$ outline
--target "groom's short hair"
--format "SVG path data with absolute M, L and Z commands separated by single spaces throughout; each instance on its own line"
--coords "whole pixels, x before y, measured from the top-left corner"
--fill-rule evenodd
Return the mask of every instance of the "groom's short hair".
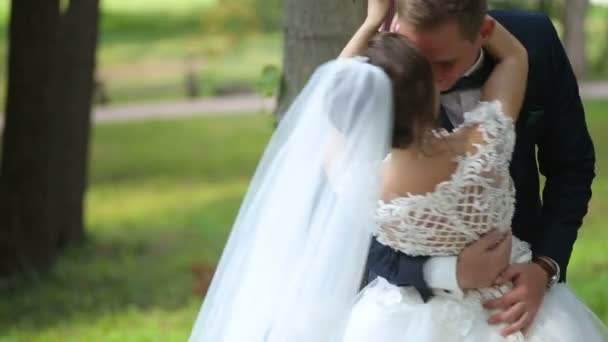
M 488 10 L 488 5 L 487 0 L 397 0 L 398 12 L 399 18 L 413 25 L 418 29 L 425 30 L 429 30 L 433 29 L 449 20 L 455 20 L 459 27 L 464 38 L 472 41 L 477 37 Z

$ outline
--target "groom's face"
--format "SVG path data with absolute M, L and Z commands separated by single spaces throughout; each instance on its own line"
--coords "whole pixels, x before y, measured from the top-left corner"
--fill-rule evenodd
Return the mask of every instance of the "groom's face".
M 413 25 L 403 21 L 399 21 L 399 25 L 397 32 L 405 36 L 415 44 L 420 51 L 430 62 L 433 70 L 435 82 L 440 90 L 443 91 L 450 89 L 463 74 L 475 63 L 478 58 L 483 40 L 480 35 L 474 41 L 464 38 L 456 22 L 450 21 L 444 23 L 433 29 L 424 31 L 416 29 Z

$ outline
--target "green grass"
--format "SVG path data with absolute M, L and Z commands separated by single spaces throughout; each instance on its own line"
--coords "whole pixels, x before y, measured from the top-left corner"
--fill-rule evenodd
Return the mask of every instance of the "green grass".
M 604 321 L 608 322 L 608 271 L 608 256 L 605 251 L 608 246 L 608 232 L 605 228 L 608 223 L 608 137 L 605 133 L 608 128 L 608 101 L 588 102 L 586 108 L 590 131 L 595 142 L 597 163 L 596 165 L 597 175 L 593 188 L 593 197 L 590 204 L 590 210 L 580 231 L 579 239 L 574 251 L 569 269 L 569 279 L 571 284 L 576 290 L 590 305 L 596 312 L 600 313 Z
M 19 291 L 0 294 L 0 341 L 185 341 L 202 300 L 191 292 L 195 282 L 190 266 L 200 263 L 214 264 L 218 259 L 230 226 L 248 182 L 272 129 L 273 121 L 268 115 L 256 115 L 135 123 L 108 124 L 96 127 L 91 160 L 91 187 L 87 197 L 87 221 L 89 240 L 84 246 L 73 250 L 60 260 L 52 273 L 22 287 Z
M 102 6 L 104 9 L 138 13 L 145 12 L 160 12 L 165 11 L 186 12 L 203 7 L 214 5 L 219 1 L 215 0 L 173 0 L 169 1 L 163 0 L 132 0 L 128 1 L 116 0 L 101 0 Z
M 214 264 L 218 259 L 232 222 L 258 159 L 271 133 L 273 121 L 268 115 L 252 115 L 99 125 L 95 127 L 91 160 L 91 186 L 87 198 L 87 222 L 89 238 L 85 245 L 71 250 L 61 258 L 53 271 L 34 280 L 22 283 L 18 290 L 0 293 L 0 342 L 107 341 L 185 341 L 202 300 L 191 292 L 195 282 L 191 269 L 192 264 Z M 570 269 L 570 281 L 575 290 L 608 323 L 608 257 L 605 252 L 608 236 L 605 226 L 608 221 L 608 161 L 608 102 L 592 102 L 587 105 L 590 128 L 597 147 L 598 171 L 591 208 L 576 246 Z

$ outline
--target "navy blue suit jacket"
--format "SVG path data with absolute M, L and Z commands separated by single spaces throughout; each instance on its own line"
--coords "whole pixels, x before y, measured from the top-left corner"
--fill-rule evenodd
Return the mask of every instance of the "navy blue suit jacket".
M 512 227 L 515 236 L 531 243 L 533 254 L 547 256 L 555 260 L 561 267 L 561 281 L 565 280 L 567 267 L 578 230 L 586 213 L 591 195 L 591 186 L 595 173 L 595 163 L 594 148 L 585 122 L 584 111 L 579 95 L 577 82 L 562 45 L 550 20 L 546 15 L 535 12 L 511 11 L 492 11 L 491 15 L 517 37 L 528 50 L 530 64 L 528 85 L 524 103 L 516 125 L 517 140 L 511 165 L 511 173 L 516 189 L 516 208 Z M 425 298 L 431 293 L 423 277 L 423 266 L 429 257 L 411 257 L 381 244 L 374 239 L 371 246 L 367 264 L 369 281 L 378 275 L 399 286 L 415 286 Z M 539 172 L 547 178 L 541 198 Z M 446 117 L 441 116 L 441 125 L 449 129 L 453 128 Z M 488 75 L 491 70 L 492 61 L 483 65 Z

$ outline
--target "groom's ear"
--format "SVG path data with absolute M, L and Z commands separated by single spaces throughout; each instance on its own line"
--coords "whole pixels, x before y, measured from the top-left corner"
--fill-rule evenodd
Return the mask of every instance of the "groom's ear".
M 482 44 L 487 42 L 493 34 L 496 24 L 495 20 L 489 16 L 486 16 L 483 21 L 482 24 L 480 31 L 481 41 L 482 39 Z

